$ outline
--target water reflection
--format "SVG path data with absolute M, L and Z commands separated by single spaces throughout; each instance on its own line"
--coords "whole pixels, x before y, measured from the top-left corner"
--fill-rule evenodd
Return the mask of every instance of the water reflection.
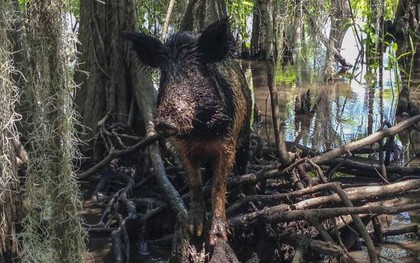
M 278 83 L 277 88 L 279 96 L 280 119 L 286 124 L 285 135 L 286 139 L 320 151 L 324 151 L 335 148 L 355 140 L 363 138 L 379 130 L 384 124 L 395 125 L 402 117 L 396 115 L 399 91 L 395 82 L 395 75 L 389 71 L 383 71 L 382 81 L 377 83 L 367 78 L 361 77 L 367 72 L 358 73 L 359 79 L 351 80 L 344 78 L 331 84 L 326 84 L 314 81 L 302 81 L 314 79 L 311 70 L 301 70 L 299 80 L 291 84 Z M 257 131 L 267 141 L 274 141 L 274 134 L 271 116 L 271 109 L 265 63 L 253 62 L 248 64 L 246 74 L 255 91 L 255 99 L 261 113 L 263 122 L 262 129 Z M 383 245 L 377 247 L 377 252 L 383 262 L 419 262 L 420 244 L 415 233 L 386 237 Z M 420 151 L 420 132 L 412 130 L 398 135 L 396 139 L 398 144 L 404 148 L 406 157 L 401 162 L 403 163 Z M 410 103 L 416 104 L 416 109 L 420 109 L 420 53 L 417 52 L 415 60 L 418 65 L 412 75 L 412 81 L 407 85 L 410 93 Z M 420 211 L 412 211 L 389 217 L 389 227 L 418 222 Z M 366 250 L 351 252 L 357 262 L 368 262 L 369 260 Z M 418 167 L 420 162 L 418 160 L 409 164 L 413 167 Z M 410 112 L 411 117 L 419 112 Z
M 355 81 L 337 81 L 331 84 L 302 82 L 298 84 L 276 84 L 279 95 L 280 118 L 286 126 L 285 139 L 322 151 L 328 150 L 366 136 L 379 129 L 385 120 L 394 124 L 394 117 L 396 97 L 393 85 L 387 85 L 380 88 L 375 88 L 361 85 Z M 262 115 L 263 127 L 260 133 L 267 141 L 274 141 L 274 134 L 271 119 L 271 108 L 267 84 L 265 63 L 253 62 L 247 72 L 254 89 L 256 102 Z M 383 82 L 391 84 L 391 79 Z M 304 74 L 310 75 L 307 70 Z

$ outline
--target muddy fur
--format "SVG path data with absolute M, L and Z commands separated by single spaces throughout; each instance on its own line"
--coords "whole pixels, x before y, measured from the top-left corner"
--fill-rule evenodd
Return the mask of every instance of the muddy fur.
M 183 32 L 175 34 L 164 43 L 140 33 L 125 33 L 125 37 L 132 41 L 134 49 L 140 61 L 146 65 L 160 68 L 161 76 L 155 120 L 156 130 L 164 136 L 171 136 L 187 175 L 190 191 L 190 197 L 188 227 L 193 235 L 202 235 L 206 211 L 202 191 L 202 180 L 199 167 L 206 164 L 213 179 L 211 194 L 212 212 L 211 226 L 209 230 L 208 244 L 215 245 L 220 240 L 227 240 L 227 224 L 225 208 L 226 198 L 227 178 L 232 172 L 236 161 L 237 169 L 240 173 L 245 173 L 248 159 L 251 107 L 251 95 L 244 76 L 239 66 L 231 57 L 234 43 L 230 29 L 228 19 L 224 19 L 207 27 L 201 35 L 193 35 Z

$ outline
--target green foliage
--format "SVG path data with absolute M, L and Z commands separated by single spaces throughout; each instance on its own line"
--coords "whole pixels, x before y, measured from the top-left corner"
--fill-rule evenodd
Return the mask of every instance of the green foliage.
M 362 49 L 365 53 L 368 59 L 369 67 L 372 69 L 376 69 L 382 66 L 378 58 L 377 60 L 378 54 L 382 51 L 378 50 L 384 41 L 382 38 L 380 29 L 378 28 L 379 19 L 390 20 L 394 19 L 398 1 L 390 0 L 380 1 L 382 0 L 351 0 L 351 5 L 354 15 L 353 24 L 354 22 L 356 31 L 363 33 L 362 36 L 357 38 Z M 386 38 L 393 37 L 388 35 L 387 34 Z M 392 48 L 398 47 L 396 45 Z
M 372 18 L 373 14 L 372 9 L 372 1 L 375 1 L 373 0 L 351 0 L 351 4 L 355 17 L 356 20 L 361 20 L 366 21 L 366 19 Z M 394 17 L 398 2 L 399 1 L 393 0 L 385 0 L 384 3 L 384 19 L 387 20 L 392 20 Z
M 282 65 L 278 65 L 276 70 L 275 79 L 275 83 L 278 84 L 296 85 L 298 78 L 298 71 L 296 66 L 295 65 L 291 65 L 283 67 Z
M 231 18 L 231 21 L 233 30 L 237 31 L 238 33 L 241 37 L 241 39 L 245 40 L 249 38 L 249 34 L 246 27 L 246 22 L 247 18 L 251 16 L 253 12 L 254 6 L 254 5 L 253 1 L 249 1 L 245 0 L 246 1 L 236 0 L 228 0 L 227 3 L 228 12 Z
M 80 13 L 80 0 L 69 0 L 69 5 L 68 5 L 70 9 L 71 14 L 72 14 L 78 19 L 79 19 Z
M 407 76 L 407 84 L 410 85 L 412 78 L 413 69 L 414 61 L 414 56 L 416 52 L 415 45 L 413 41 L 413 36 L 418 40 L 420 36 L 412 31 L 410 31 L 408 42 L 408 51 L 407 51 L 398 55 L 397 56 L 397 52 L 399 48 L 398 44 L 395 42 L 385 42 L 388 52 L 388 63 L 385 69 L 394 71 L 395 76 L 399 76 L 399 73 L 403 74 Z M 397 88 L 400 88 L 401 84 L 401 80 L 397 77 L 396 78 Z M 405 67 L 400 65 L 402 65 L 408 65 L 408 68 L 403 68 Z
M 26 4 L 30 1 L 28 0 L 18 0 L 18 2 L 20 10 L 26 10 Z
M 396 10 L 397 9 L 398 1 L 394 0 L 385 0 L 384 19 L 386 20 L 390 20 L 394 19 Z

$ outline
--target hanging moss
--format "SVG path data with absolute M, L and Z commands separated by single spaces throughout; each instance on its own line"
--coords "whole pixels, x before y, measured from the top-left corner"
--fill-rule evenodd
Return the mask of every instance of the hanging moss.
M 75 60 L 75 41 L 73 34 L 66 30 L 67 26 L 64 11 L 66 10 L 65 1 L 33 1 L 29 4 L 28 15 L 28 72 L 26 72 L 27 85 L 25 90 L 27 102 L 29 109 L 28 124 L 29 148 L 29 162 L 25 187 L 26 191 L 24 205 L 26 214 L 24 219 L 23 250 L 20 258 L 24 262 L 84 262 L 85 244 L 86 234 L 81 225 L 81 220 L 78 215 L 80 208 L 80 195 L 74 173 L 73 161 L 77 154 L 76 145 L 78 141 L 74 134 L 75 116 L 72 97 L 74 93 L 73 70 L 70 66 Z
M 12 258 L 16 257 L 19 249 L 16 233 L 16 222 L 19 221 L 20 200 L 19 193 L 19 182 L 16 165 L 16 156 L 14 150 L 14 143 L 17 139 L 17 130 L 15 124 L 19 117 L 14 110 L 18 95 L 17 89 L 11 77 L 14 72 L 11 55 L 12 46 L 8 38 L 7 32 L 12 29 L 13 17 L 13 7 L 10 1 L 0 1 L 0 95 L 0 186 L 0 262 L 11 262 Z

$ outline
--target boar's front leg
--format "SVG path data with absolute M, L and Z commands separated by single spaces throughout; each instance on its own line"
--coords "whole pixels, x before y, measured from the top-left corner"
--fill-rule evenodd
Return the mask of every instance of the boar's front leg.
M 189 230 L 192 235 L 196 234 L 197 236 L 201 236 L 203 231 L 203 224 L 205 213 L 205 205 L 202 190 L 202 182 L 200 170 L 200 160 L 196 158 L 189 156 L 183 156 L 181 153 L 180 158 L 187 176 L 189 188 L 190 201 L 188 215 L 188 226 Z
M 225 241 L 227 240 L 228 227 L 227 222 L 225 209 L 227 185 L 228 178 L 233 168 L 235 156 L 235 148 L 232 142 L 227 144 L 223 145 L 221 151 L 214 157 L 212 161 L 213 170 L 213 178 L 211 196 L 212 200 L 212 221 L 210 230 L 209 235 L 209 245 L 215 245 L 218 238 L 220 238 Z

